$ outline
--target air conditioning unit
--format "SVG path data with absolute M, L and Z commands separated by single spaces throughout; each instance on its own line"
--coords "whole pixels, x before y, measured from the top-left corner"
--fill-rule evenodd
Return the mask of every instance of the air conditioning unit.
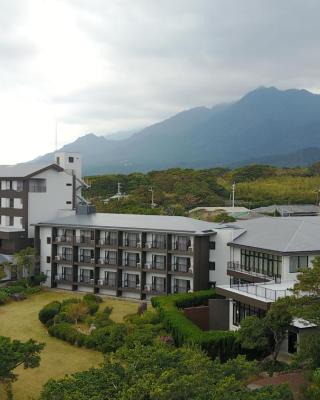
M 60 261 L 61 260 L 61 256 L 57 255 L 55 256 L 55 260 Z
M 68 236 L 66 238 L 66 242 L 71 243 L 72 241 L 72 237 Z
M 145 285 L 144 290 L 149 292 L 150 290 L 151 292 L 151 286 L 149 285 Z
M 105 241 L 104 239 L 100 239 L 99 242 L 100 245 L 104 245 Z
M 90 284 L 94 284 L 94 279 L 90 279 Z
M 104 265 L 105 261 L 103 258 L 100 258 L 99 261 L 100 264 Z
M 150 249 L 152 248 L 152 243 L 146 243 L 146 247 Z
M 151 269 L 151 264 L 150 263 L 146 263 L 145 266 L 146 269 Z
M 91 258 L 91 264 L 95 264 L 95 258 Z
M 137 248 L 141 248 L 141 242 L 138 242 L 136 245 Z
M 98 282 L 98 285 L 102 286 L 103 285 L 103 281 L 104 280 L 100 279 L 96 282 Z
M 189 246 L 188 249 L 188 251 L 192 252 L 193 251 L 193 247 L 191 246 Z
M 193 268 L 191 266 L 188 271 L 189 273 L 193 273 Z
M 141 268 L 141 263 L 140 262 L 136 264 L 137 268 Z
M 137 284 L 136 287 L 138 289 L 140 289 L 141 285 L 140 287 L 140 284 Z
M 60 242 L 61 240 L 61 238 L 59 236 L 55 238 L 56 243 L 57 242 Z
M 55 278 L 56 281 L 59 281 L 61 279 L 60 276 L 61 275 L 56 275 Z

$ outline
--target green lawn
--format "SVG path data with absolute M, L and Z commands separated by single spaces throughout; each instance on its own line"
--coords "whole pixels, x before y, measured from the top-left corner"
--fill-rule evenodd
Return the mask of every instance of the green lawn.
M 48 290 L 41 293 L 37 294 L 26 300 L 21 302 L 13 302 L 7 305 L 0 307 L 0 335 L 10 337 L 14 339 L 25 340 L 31 338 L 47 344 L 41 355 L 41 363 L 39 368 L 27 370 L 18 367 L 17 372 L 19 376 L 17 382 L 13 384 L 15 400 L 25 400 L 37 397 L 44 383 L 51 378 L 58 378 L 71 373 L 99 365 L 103 359 L 101 353 L 91 350 L 75 347 L 49 336 L 46 329 L 42 325 L 38 319 L 38 312 L 44 305 L 54 300 L 61 300 L 72 297 L 78 297 L 82 295 L 78 293 L 55 291 Z M 116 299 L 111 299 L 107 298 L 101 306 L 107 305 L 113 307 L 112 319 L 117 322 L 121 322 L 125 315 L 136 312 L 138 307 L 138 303 Z M 4 395 L 0 393 L 0 399 Z

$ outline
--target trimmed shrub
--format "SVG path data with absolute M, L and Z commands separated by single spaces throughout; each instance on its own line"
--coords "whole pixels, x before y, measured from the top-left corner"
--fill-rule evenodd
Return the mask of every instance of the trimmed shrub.
M 99 308 L 99 304 L 95 302 L 91 301 L 84 301 L 84 302 L 86 305 L 87 306 L 89 315 L 95 315 L 97 312 Z
M 39 319 L 43 324 L 47 324 L 49 320 L 53 319 L 60 311 L 61 307 L 61 303 L 57 301 L 54 301 L 46 305 L 40 310 L 39 315 Z
M 100 297 L 94 294 L 86 294 L 85 296 L 84 294 L 83 301 L 87 302 L 91 302 L 102 303 L 103 301 L 104 300 Z
M 67 311 L 68 307 L 72 304 L 76 304 L 81 302 L 81 299 L 77 298 L 68 298 L 70 299 L 66 299 L 61 302 L 61 312 L 63 311 Z
M 241 348 L 235 332 L 225 331 L 203 331 L 189 320 L 180 309 L 194 306 L 207 305 L 209 299 L 221 297 L 216 294 L 214 290 L 207 290 L 185 294 L 178 294 L 170 296 L 165 296 L 153 297 L 151 300 L 153 306 L 157 309 L 166 329 L 171 333 L 176 345 L 181 346 L 184 344 L 189 344 L 198 345 L 204 350 L 213 358 L 219 357 L 222 362 L 241 353 Z
M 111 319 L 110 321 L 110 316 L 112 311 L 112 307 L 108 307 L 107 305 L 102 311 L 98 312 L 92 322 L 96 327 L 97 328 L 101 328 L 109 325 L 114 323 Z
M 0 305 L 2 305 L 6 304 L 9 300 L 9 296 L 6 292 L 2 291 L 0 291 Z

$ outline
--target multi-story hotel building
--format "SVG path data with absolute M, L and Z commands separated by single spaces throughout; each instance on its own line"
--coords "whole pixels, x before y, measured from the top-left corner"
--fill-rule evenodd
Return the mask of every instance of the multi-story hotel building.
M 209 269 L 213 270 L 215 265 L 209 254 L 215 248 L 213 224 L 184 217 L 90 213 L 86 215 L 76 215 L 37 224 L 37 228 L 41 258 L 41 271 L 47 275 L 47 285 L 60 288 L 141 299 L 148 298 L 153 295 L 194 291 L 208 288 L 210 284 Z
M 81 199 L 81 189 L 83 185 L 81 179 L 81 161 L 79 153 L 58 153 L 55 162 L 47 165 L 29 164 L 22 164 L 10 166 L 0 166 L 0 258 L 10 261 L 10 255 L 29 245 L 33 246 L 34 236 L 34 224 L 40 221 L 72 213 Z

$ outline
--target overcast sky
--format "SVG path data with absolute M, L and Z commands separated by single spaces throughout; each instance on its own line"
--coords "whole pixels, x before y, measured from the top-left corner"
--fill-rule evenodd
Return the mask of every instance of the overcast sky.
M 11 0 L 0 0 L 0 56 L 1 164 L 25 161 L 55 149 L 55 127 L 58 120 L 58 147 L 87 133 L 106 134 L 121 130 L 137 129 L 170 116 L 184 109 L 200 105 L 208 106 L 237 99 L 250 90 L 262 85 L 286 88 L 305 88 L 314 92 L 320 92 L 320 0 Z

